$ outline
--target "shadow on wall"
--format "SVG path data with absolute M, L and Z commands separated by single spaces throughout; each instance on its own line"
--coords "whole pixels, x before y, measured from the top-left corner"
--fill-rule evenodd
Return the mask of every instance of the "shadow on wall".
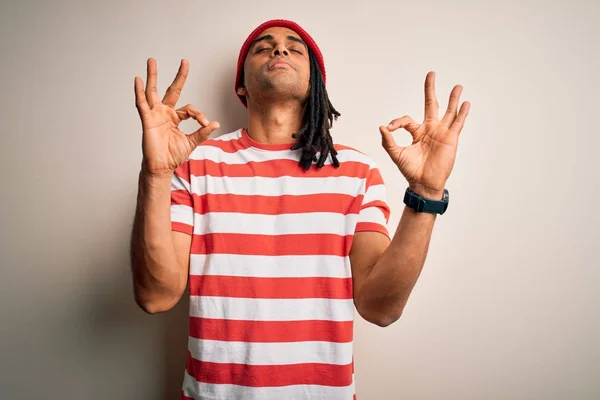
M 51 381 L 55 387 L 69 387 L 74 391 L 104 393 L 104 397 L 115 398 L 115 393 L 119 393 L 118 398 L 142 398 L 150 400 L 179 399 L 183 382 L 187 350 L 189 293 L 187 289 L 178 304 L 170 311 L 155 315 L 147 315 L 135 305 L 129 258 L 129 242 L 136 203 L 138 171 L 132 171 L 130 180 L 115 188 L 110 198 L 114 205 L 108 204 L 106 209 L 114 210 L 111 215 L 95 220 L 90 219 L 84 226 L 90 229 L 90 237 L 93 242 L 86 248 L 75 249 L 81 252 L 73 263 L 91 263 L 90 276 L 78 290 L 82 295 L 91 293 L 65 312 L 64 320 L 77 324 L 75 329 L 68 329 L 55 334 L 48 328 L 47 336 L 60 338 L 53 346 L 62 356 L 45 375 L 56 374 Z M 222 126 L 212 136 L 218 136 L 245 126 L 247 120 L 245 108 L 239 101 L 233 89 L 233 78 L 236 66 L 232 63 L 231 68 L 225 69 L 218 81 L 216 104 L 210 104 Z M 98 235 L 97 232 L 115 231 L 109 235 Z M 115 226 L 111 221 L 122 221 L 121 226 Z M 103 249 L 93 252 L 89 249 Z
M 164 327 L 163 345 L 164 353 L 164 374 L 165 380 L 164 399 L 179 399 L 184 375 L 185 362 L 187 357 L 188 313 L 189 303 L 189 286 L 182 298 L 174 308 L 165 314 L 163 321 Z M 220 104 L 216 105 L 216 114 L 221 126 L 211 137 L 216 137 L 246 126 L 247 122 L 246 110 L 235 94 L 233 85 L 236 69 L 232 62 L 232 68 L 227 69 L 219 79 L 220 83 L 216 91 L 220 94 Z
M 162 320 L 163 326 L 163 339 L 162 343 L 163 351 L 164 379 L 164 399 L 179 399 L 184 376 L 185 364 L 187 356 L 188 317 L 189 297 L 189 290 L 186 289 L 184 294 L 176 306 L 165 314 Z
M 225 72 L 219 81 L 218 91 L 221 95 L 220 109 L 217 109 L 217 115 L 221 118 L 220 122 L 221 126 L 215 133 L 216 136 L 236 130 L 243 127 L 247 127 L 247 110 L 238 98 L 234 90 L 234 86 L 236 70 L 235 59 L 230 68 L 223 69 Z

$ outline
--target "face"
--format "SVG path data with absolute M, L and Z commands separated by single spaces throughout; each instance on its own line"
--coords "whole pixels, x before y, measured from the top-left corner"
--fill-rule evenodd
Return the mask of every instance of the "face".
M 302 102 L 308 95 L 310 76 L 310 67 L 308 51 L 307 47 L 296 32 L 287 28 L 273 27 L 267 29 L 257 36 L 247 55 L 244 64 L 244 87 L 238 88 L 238 94 L 247 95 L 247 100 L 267 99 L 280 101 L 294 99 Z

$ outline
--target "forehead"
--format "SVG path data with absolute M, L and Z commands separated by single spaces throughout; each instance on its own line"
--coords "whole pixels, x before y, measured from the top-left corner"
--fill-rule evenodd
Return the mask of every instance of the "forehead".
M 300 38 L 300 34 L 299 36 L 294 30 L 284 27 L 270 27 L 261 32 L 258 36 L 259 37 L 269 34 L 276 38 L 279 37 L 284 37 L 289 35 L 294 36 Z

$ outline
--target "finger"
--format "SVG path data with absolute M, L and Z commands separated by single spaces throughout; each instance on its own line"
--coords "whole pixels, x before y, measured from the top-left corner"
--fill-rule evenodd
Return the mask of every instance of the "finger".
M 192 105 L 189 104 L 175 111 L 181 120 L 185 120 L 190 118 L 194 118 L 197 122 L 203 126 L 207 126 L 209 123 L 208 119 L 205 116 L 201 111 Z
M 188 136 L 189 139 L 192 143 L 194 147 L 198 146 L 198 145 L 206 140 L 214 130 L 218 129 L 220 126 L 219 122 L 215 121 L 211 121 L 207 126 L 200 128 Z
M 420 126 L 414 119 L 407 115 L 393 120 L 388 124 L 387 129 L 392 132 L 400 128 L 406 129 L 414 137 L 415 133 Z
M 470 108 L 470 103 L 466 100 L 461 106 L 458 115 L 450 127 L 449 132 L 453 134 L 458 136 L 462 130 L 463 127 Z
M 437 122 L 438 117 L 439 105 L 436 97 L 435 90 L 435 71 L 429 71 L 426 77 L 425 84 L 425 120 L 436 120 Z
M 162 102 L 164 104 L 171 107 L 175 107 L 180 95 L 188 74 L 189 69 L 189 65 L 188 60 L 182 59 L 178 72 L 174 80 L 167 90 L 163 99 Z
M 134 87 L 136 102 L 136 107 L 141 115 L 151 110 L 148 105 L 144 91 L 143 84 L 142 80 L 136 76 L 134 79 Z
M 457 115 L 458 104 L 463 88 L 461 85 L 456 85 L 451 92 L 447 110 L 441 122 L 448 126 L 452 124 L 455 119 Z
M 146 94 L 146 98 L 149 104 L 150 108 L 159 103 L 159 100 L 157 92 L 157 70 L 156 61 L 152 58 L 147 59 L 147 79 Z

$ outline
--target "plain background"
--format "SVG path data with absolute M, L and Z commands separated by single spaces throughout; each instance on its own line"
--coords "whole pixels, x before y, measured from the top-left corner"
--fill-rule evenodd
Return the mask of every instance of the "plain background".
M 600 332 L 599 181 L 596 163 L 600 142 L 598 124 L 600 5 L 594 1 L 439 1 L 397 2 L 378 0 L 359 2 L 297 1 L 221 1 L 85 2 L 3 1 L 0 14 L 0 73 L 1 273 L 0 399 L 175 399 L 180 394 L 186 350 L 186 299 L 167 314 L 147 316 L 133 302 L 128 252 L 141 155 L 141 124 L 134 105 L 133 81 L 136 74 L 145 80 L 146 58 L 157 58 L 160 97 L 172 80 L 182 57 L 190 61 L 190 74 L 178 106 L 193 103 L 222 126 L 214 135 L 235 130 L 245 123 L 245 111 L 233 92 L 235 65 L 243 39 L 261 22 L 275 17 L 295 20 L 314 36 L 324 53 L 331 101 L 342 114 L 331 132 L 336 142 L 356 147 L 376 159 L 386 183 L 392 212 L 388 228 L 394 233 L 401 214 L 406 182 L 382 147 L 378 126 L 406 114 L 422 122 L 425 73 L 434 69 L 441 117 L 454 84 L 464 85 L 461 101 L 470 100 L 472 107 L 461 136 L 456 163 L 448 184 L 450 204 L 447 214 L 437 218 L 427 262 L 401 319 L 386 329 L 368 324 L 357 315 L 355 342 L 357 393 L 360 399 L 600 399 Z M 410 144 L 410 134 L 399 130 L 395 136 L 400 144 Z M 190 132 L 197 127 L 187 120 L 182 129 Z

